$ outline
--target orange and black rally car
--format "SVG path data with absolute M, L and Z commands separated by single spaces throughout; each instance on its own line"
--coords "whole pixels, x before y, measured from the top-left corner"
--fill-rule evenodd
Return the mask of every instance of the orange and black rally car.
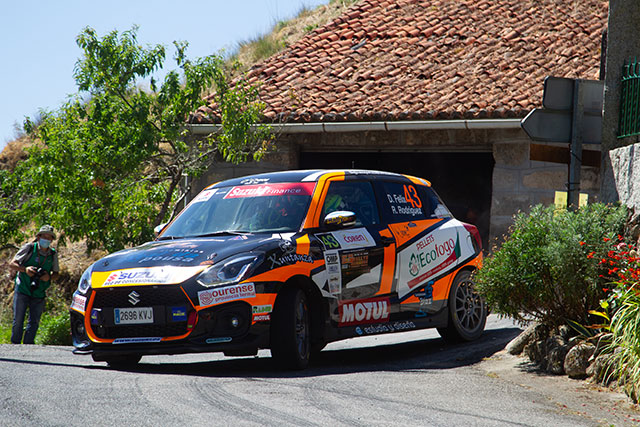
M 482 334 L 486 319 L 486 306 L 475 290 L 471 273 L 482 265 L 481 239 L 476 227 L 455 220 L 426 180 L 398 174 L 361 170 L 309 170 L 262 174 L 223 181 L 207 187 L 169 224 L 162 229 L 155 241 L 110 255 L 94 263 L 83 274 L 70 306 L 72 334 L 76 353 L 92 354 L 94 360 L 116 365 L 136 364 L 143 355 L 200 352 L 223 352 L 228 355 L 249 355 L 267 347 L 277 361 L 290 368 L 305 368 L 312 353 L 320 350 L 329 342 L 346 338 L 435 327 L 448 340 L 474 340 Z

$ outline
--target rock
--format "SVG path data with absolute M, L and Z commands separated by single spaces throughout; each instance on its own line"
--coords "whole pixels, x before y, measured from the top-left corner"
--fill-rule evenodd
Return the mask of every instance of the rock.
M 587 378 L 587 369 L 589 366 L 589 360 L 596 350 L 596 346 L 588 343 L 579 343 L 571 348 L 566 355 L 564 362 L 564 371 L 570 378 L 579 379 Z
M 594 381 L 607 385 L 614 378 L 606 378 L 610 373 L 610 368 L 612 356 L 611 354 L 600 354 L 594 359 L 588 367 L 586 371 L 587 376 L 592 377 Z
M 534 334 L 534 330 L 537 324 L 533 324 L 528 327 L 519 335 L 506 345 L 506 351 L 510 354 L 514 355 L 518 355 L 522 353 L 526 345 L 532 341 Z
M 544 341 L 540 340 L 535 340 L 537 341 L 532 341 L 524 347 L 524 354 L 534 363 L 541 364 L 545 359 L 545 348 Z
M 569 340 L 572 334 L 572 329 L 567 325 L 563 325 L 558 328 L 558 333 L 565 341 Z
M 564 361 L 569 349 L 567 342 L 559 335 L 550 336 L 545 342 L 546 351 L 546 371 L 558 375 L 564 374 Z

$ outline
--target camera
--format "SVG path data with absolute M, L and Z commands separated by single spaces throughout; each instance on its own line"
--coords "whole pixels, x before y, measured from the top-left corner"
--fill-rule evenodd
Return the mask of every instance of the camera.
M 31 289 L 34 290 L 39 286 L 39 279 L 44 275 L 48 272 L 47 271 L 41 267 L 37 267 L 35 274 L 31 277 Z

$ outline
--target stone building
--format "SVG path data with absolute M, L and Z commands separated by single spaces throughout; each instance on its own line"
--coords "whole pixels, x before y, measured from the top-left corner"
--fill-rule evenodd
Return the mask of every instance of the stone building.
M 602 33 L 607 23 L 607 0 L 558 1 L 546 0 L 360 0 L 334 21 L 314 30 L 287 49 L 254 66 L 249 73 L 250 83 L 261 84 L 261 98 L 266 104 L 265 116 L 279 133 L 276 152 L 259 164 L 219 166 L 196 186 L 224 178 L 271 170 L 310 168 L 356 168 L 395 171 L 428 178 L 458 218 L 478 225 L 487 243 L 505 234 L 515 213 L 538 203 L 551 204 L 556 190 L 566 191 L 568 165 L 532 160 L 531 141 L 520 127 L 520 122 L 533 108 L 540 107 L 545 76 L 591 79 L 600 78 Z M 215 128 L 216 116 L 213 106 L 198 109 L 191 121 L 194 134 L 207 134 Z M 599 191 L 599 168 L 583 166 L 581 188 L 593 202 Z

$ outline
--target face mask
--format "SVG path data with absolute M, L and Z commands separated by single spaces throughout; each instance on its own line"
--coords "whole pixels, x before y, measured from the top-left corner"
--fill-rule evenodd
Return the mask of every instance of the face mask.
M 45 248 L 45 249 L 48 248 L 51 242 L 52 241 L 45 239 L 41 238 L 40 237 L 39 242 L 40 247 Z

